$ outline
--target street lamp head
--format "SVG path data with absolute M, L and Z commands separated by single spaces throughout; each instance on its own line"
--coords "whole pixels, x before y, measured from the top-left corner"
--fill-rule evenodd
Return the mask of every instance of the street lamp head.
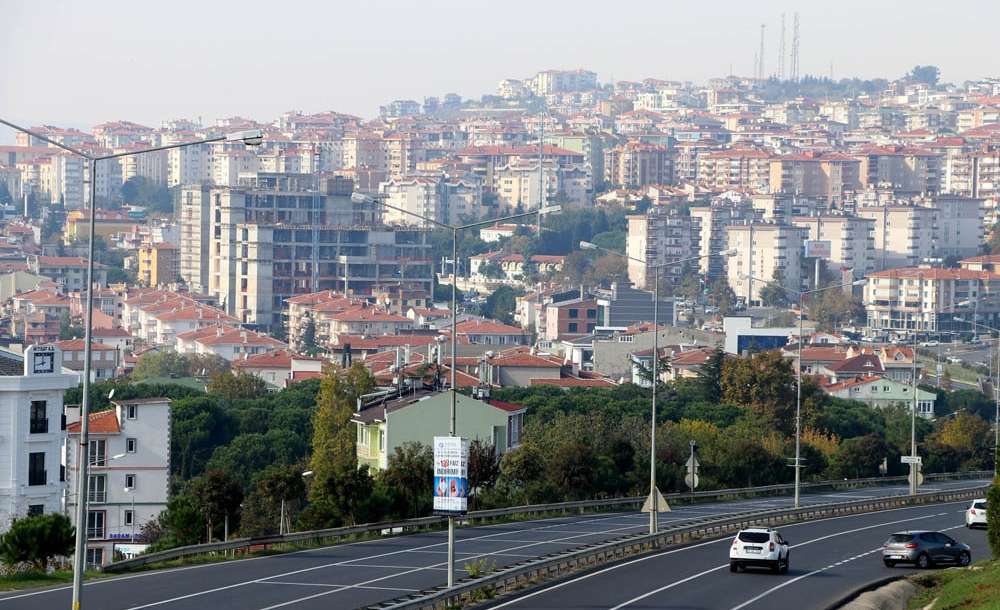
M 231 133 L 226 135 L 226 142 L 241 142 L 248 146 L 258 146 L 262 144 L 264 137 L 263 131 L 260 129 L 252 129 Z
M 123 453 L 119 453 L 119 454 L 114 455 L 110 458 L 113 460 L 117 460 L 123 458 L 127 454 Z
M 738 250 L 734 248 L 719 252 L 718 255 L 724 257 L 730 257 L 735 256 L 738 254 Z
M 955 304 L 956 307 L 967 307 L 973 305 L 973 301 L 971 300 L 964 300 Z
M 865 279 L 861 279 L 855 281 L 851 283 L 851 286 L 863 286 L 867 284 L 867 280 Z
M 365 194 L 358 192 L 353 192 L 351 195 L 351 202 L 357 204 L 376 203 L 375 198 Z
M 598 247 L 594 244 L 590 242 L 586 241 L 579 241 L 579 247 L 583 250 L 596 250 Z
M 312 470 L 303 471 L 301 476 L 305 477 L 309 477 L 313 475 L 314 473 L 314 471 Z

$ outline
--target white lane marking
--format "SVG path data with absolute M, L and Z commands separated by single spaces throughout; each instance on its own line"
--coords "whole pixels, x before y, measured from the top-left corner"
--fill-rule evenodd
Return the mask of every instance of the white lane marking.
M 817 538 L 795 545 L 790 545 L 789 549 L 793 549 L 824 540 L 835 537 L 866 530 L 911 521 L 915 521 L 948 514 L 945 512 L 923 516 L 877 524 L 834 533 Z M 611 610 L 620 610 L 620 609 L 674 587 L 678 585 L 700 577 L 721 569 L 728 567 L 728 561 L 727 563 L 684 579 L 645 593 L 611 608 Z
M 845 559 L 808 573 L 786 581 L 769 589 L 739 605 L 730 609 L 732 610 L 740 610 L 748 606 L 778 590 L 811 576 L 821 573 L 850 562 L 883 550 L 881 546 L 877 548 Z M 946 528 L 938 531 L 948 531 L 964 527 L 962 526 L 956 526 L 952 527 Z
M 881 552 L 882 548 L 881 546 L 877 548 L 851 557 L 799 576 L 783 582 L 783 583 L 765 591 L 741 604 L 732 608 L 731 610 L 740 610 L 754 603 L 776 591 L 794 583 L 814 575 L 827 571 L 844 564 L 877 552 Z
M 394 587 L 361 586 L 357 585 L 331 584 L 300 582 L 276 581 L 268 581 L 257 584 L 267 584 L 280 585 L 299 586 L 318 587 L 348 589 L 355 589 L 378 590 L 391 591 L 414 592 L 419 591 L 419 589 Z
M 423 552 L 430 548 L 447 544 L 446 542 L 438 542 L 413 549 L 405 549 L 359 558 L 315 566 L 245 581 L 201 591 L 131 607 L 129 610 L 136 610 L 163 605 L 221 591 L 232 589 L 277 578 L 338 566 L 349 566 L 353 562 L 412 552 Z M 357 584 L 363 585 L 425 569 L 419 568 L 376 579 Z M 462 543 L 484 538 L 506 535 L 510 533 L 506 531 L 474 538 L 470 538 L 457 541 Z M 511 551 L 529 547 L 536 544 L 553 541 L 540 541 L 535 543 L 506 549 L 498 549 L 498 552 Z M 630 525 L 625 527 L 607 530 L 607 534 L 627 529 L 635 529 L 637 525 Z M 472 559 L 489 555 L 491 553 L 483 553 L 478 555 L 472 554 L 464 559 Z M 553 526 L 544 526 L 523 531 L 537 531 L 547 529 Z M 580 537 L 576 535 L 555 540 L 567 541 Z M 324 595 L 342 590 L 340 588 L 319 594 Z M 320 595 L 314 595 L 297 601 L 303 601 Z M 586 522 L 600 521 L 603 519 L 591 519 Z M 432 568 L 442 564 L 435 564 Z
M 315 594 L 305 597 L 291 600 L 262 608 L 259 610 L 272 610 L 297 604 L 299 603 L 335 593 L 351 588 L 368 585 L 375 582 L 379 582 L 407 575 L 416 572 L 424 570 L 426 568 L 418 568 L 398 573 L 385 576 L 358 583 L 349 587 L 338 589 L 334 589 Z M 517 550 L 530 547 L 536 545 L 533 543 L 499 550 L 499 552 L 504 552 Z M 485 552 L 478 555 L 474 555 L 467 559 L 474 559 L 480 557 L 489 557 L 496 553 Z M 571 540 L 579 536 L 570 536 L 562 540 Z M 436 567 L 448 564 L 444 563 L 439 563 L 431 567 Z M 635 526 L 629 526 L 625 528 L 618 529 L 630 529 Z M 130 609 L 131 610 L 138 610 L 138 608 Z M 265 581 L 268 579 L 260 579 Z

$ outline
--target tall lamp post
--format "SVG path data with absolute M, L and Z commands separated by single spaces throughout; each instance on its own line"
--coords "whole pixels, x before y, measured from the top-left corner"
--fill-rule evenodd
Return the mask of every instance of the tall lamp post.
M 799 291 L 788 288 L 772 280 L 763 280 L 754 276 L 746 275 L 747 280 L 757 280 L 778 288 L 786 293 L 797 296 L 798 304 L 798 325 L 799 335 L 797 345 L 795 437 L 794 480 L 794 508 L 800 508 L 801 460 L 801 405 L 802 371 L 803 321 L 803 301 L 805 296 L 833 289 L 865 285 L 866 280 L 859 280 L 843 284 L 827 286 L 806 291 Z
M 97 162 L 131 156 L 217 142 L 241 142 L 249 146 L 260 145 L 263 140 L 263 131 L 258 129 L 247 130 L 200 140 L 155 147 L 141 150 L 103 155 L 95 155 L 67 145 L 0 118 L 0 123 L 25 134 L 85 159 L 89 166 L 89 186 L 90 202 L 88 236 L 87 285 L 85 322 L 83 388 L 80 417 L 81 429 L 78 456 L 78 480 L 76 520 L 76 532 L 72 609 L 80 610 L 82 600 L 82 586 L 86 560 L 86 543 L 88 464 L 90 385 L 92 350 L 94 246 L 96 223 L 96 177 Z
M 559 211 L 559 206 L 462 225 L 451 225 L 386 203 L 381 199 L 360 193 L 352 193 L 352 200 L 356 203 L 373 203 L 448 230 L 452 231 L 452 256 L 453 266 L 451 298 L 451 338 L 449 433 L 451 437 L 456 435 L 457 396 L 456 381 L 457 321 L 457 252 L 459 231 L 527 217 L 546 212 Z M 449 589 L 454 586 L 454 538 L 455 534 L 454 517 L 449 515 L 448 520 L 447 569 L 447 581 Z
M 972 321 L 959 317 L 954 317 L 955 321 L 969 324 L 976 328 L 981 328 L 991 332 L 998 332 L 997 354 L 996 358 L 997 362 L 997 374 L 993 381 L 995 401 L 994 438 L 994 471 L 995 477 L 999 471 L 998 466 L 998 455 L 1000 455 L 1000 329 L 982 324 L 978 322 Z
M 732 256 L 736 253 L 735 249 L 655 264 L 650 264 L 646 261 L 617 251 L 608 249 L 586 241 L 581 241 L 579 245 L 581 249 L 601 251 L 611 255 L 617 256 L 629 261 L 635 261 L 655 270 L 654 275 L 653 304 L 653 349 L 652 382 L 650 449 L 650 504 L 649 533 L 656 533 L 658 529 L 658 490 L 656 484 L 656 422 L 657 400 L 658 366 L 658 329 L 659 276 L 662 269 L 677 266 L 715 256 Z

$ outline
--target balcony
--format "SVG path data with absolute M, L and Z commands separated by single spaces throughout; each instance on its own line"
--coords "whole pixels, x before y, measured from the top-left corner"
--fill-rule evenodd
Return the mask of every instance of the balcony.
M 29 471 L 28 486 L 39 486 L 47 484 L 47 471 L 43 469 L 39 470 L 35 469 L 30 469 Z

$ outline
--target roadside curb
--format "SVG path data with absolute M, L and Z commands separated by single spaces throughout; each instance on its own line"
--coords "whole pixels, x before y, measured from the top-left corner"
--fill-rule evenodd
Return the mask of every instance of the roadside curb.
M 856 588 L 835 602 L 827 606 L 824 610 L 829 610 L 850 609 L 853 602 L 857 601 L 863 594 L 874 592 L 878 590 L 900 581 L 907 580 L 907 574 L 898 574 L 890 576 L 883 577 Z M 858 610 L 872 606 L 859 606 Z

